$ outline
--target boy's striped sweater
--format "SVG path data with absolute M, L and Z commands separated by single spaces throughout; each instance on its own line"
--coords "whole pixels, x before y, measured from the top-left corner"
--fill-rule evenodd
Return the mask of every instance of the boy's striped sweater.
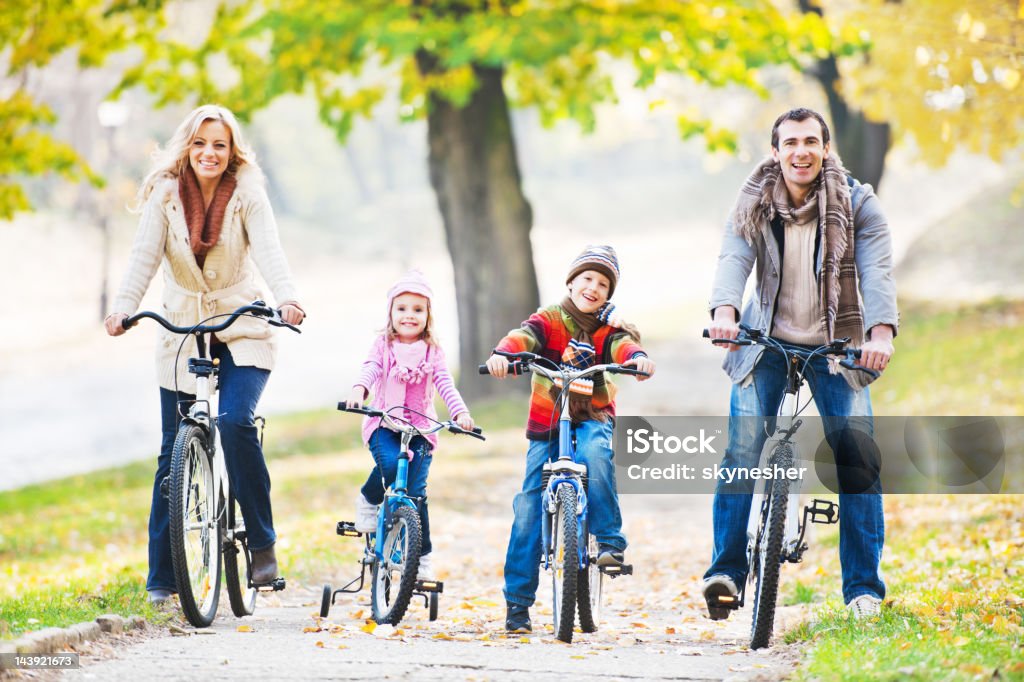
M 533 352 L 560 364 L 563 353 L 577 330 L 576 322 L 556 304 L 539 310 L 499 342 L 495 349 L 506 352 Z M 534 373 L 532 379 L 530 408 L 526 434 L 528 439 L 549 441 L 558 437 L 558 417 L 550 392 L 552 382 Z M 637 356 L 647 356 L 641 346 L 624 330 L 605 325 L 592 335 L 598 364 L 623 363 Z M 608 376 L 602 374 L 594 377 L 592 402 L 595 409 L 614 417 L 615 407 L 614 400 L 616 389 Z

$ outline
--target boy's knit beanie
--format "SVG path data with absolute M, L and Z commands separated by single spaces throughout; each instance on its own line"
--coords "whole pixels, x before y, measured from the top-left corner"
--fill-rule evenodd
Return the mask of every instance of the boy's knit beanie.
M 594 270 L 608 277 L 610 285 L 608 297 L 611 298 L 614 293 L 620 274 L 618 260 L 614 249 L 608 245 L 588 245 L 576 258 L 572 263 L 566 281 L 567 285 L 582 272 L 589 270 Z
M 430 303 L 432 296 L 432 290 L 426 279 L 425 275 L 418 269 L 412 269 L 407 272 L 398 280 L 392 285 L 387 294 L 387 320 L 390 324 L 392 306 L 395 298 L 404 293 L 411 293 L 426 297 Z

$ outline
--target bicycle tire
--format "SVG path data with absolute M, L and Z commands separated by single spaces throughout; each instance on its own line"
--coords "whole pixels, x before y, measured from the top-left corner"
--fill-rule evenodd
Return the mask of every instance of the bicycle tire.
M 588 561 L 587 568 L 579 570 L 577 581 L 577 600 L 580 628 L 585 633 L 592 633 L 597 631 L 600 618 L 600 613 L 603 583 L 603 574 L 597 565 L 596 560 L 598 549 L 596 538 L 588 533 Z
M 575 489 L 571 485 L 563 484 L 558 487 L 556 495 L 556 509 L 553 521 L 552 538 L 553 560 L 552 564 L 554 629 L 558 640 L 568 643 L 572 641 L 577 595 L 577 580 L 580 570 L 578 566 L 577 535 L 577 497 Z
M 184 424 L 179 429 L 172 452 L 170 471 L 169 530 L 172 561 L 180 602 L 186 618 L 194 627 L 208 627 L 215 618 L 219 600 L 221 576 L 221 529 L 218 512 L 218 493 L 209 452 L 206 447 L 207 435 L 202 428 L 194 424 Z
M 333 591 L 330 584 L 324 584 L 322 591 L 322 595 L 320 613 L 321 618 L 327 618 L 330 610 L 333 595 Z
M 373 565 L 371 597 L 374 619 L 379 624 L 397 625 L 406 613 L 416 583 L 421 549 L 421 529 L 419 515 L 413 507 L 401 506 L 395 511 L 390 528 L 386 529 L 382 542 L 382 559 L 378 559 Z M 400 579 L 394 580 L 396 572 Z
M 439 598 L 438 593 L 434 592 L 429 594 L 429 607 L 428 616 L 430 622 L 436 621 L 438 617 L 439 603 Z
M 751 632 L 751 649 L 767 647 L 772 635 L 781 567 L 781 554 L 789 489 L 789 481 L 783 477 L 772 481 L 768 501 L 767 513 L 762 515 L 762 525 L 757 536 L 761 542 L 755 553 L 756 561 L 755 588 Z M 788 468 L 792 465 L 792 450 L 786 446 L 779 446 L 768 460 L 781 467 Z
M 237 618 L 252 615 L 256 607 L 257 589 L 251 585 L 251 557 L 247 544 L 244 522 L 234 496 L 230 494 L 227 507 L 226 528 L 233 529 L 232 540 L 224 542 L 223 552 L 225 581 L 230 604 L 233 613 Z

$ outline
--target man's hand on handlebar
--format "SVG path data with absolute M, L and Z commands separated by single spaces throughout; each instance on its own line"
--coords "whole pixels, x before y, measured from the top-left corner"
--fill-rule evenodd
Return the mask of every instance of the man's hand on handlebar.
M 297 326 L 303 322 L 305 315 L 301 308 L 291 302 L 282 304 L 279 310 L 281 319 L 286 323 Z
M 894 352 L 894 347 L 892 341 L 892 328 L 886 324 L 873 326 L 871 333 L 871 338 L 864 343 L 861 348 L 861 355 L 858 364 L 869 369 L 875 370 L 880 372 L 886 368 Z
M 485 363 L 488 370 L 492 376 L 499 379 L 503 379 L 508 376 L 509 360 L 505 357 L 500 355 L 492 354 Z
M 126 331 L 122 325 L 124 320 L 128 318 L 128 315 L 124 313 L 112 313 L 104 319 L 104 325 L 108 335 L 116 337 L 122 335 Z
M 645 372 L 647 376 L 636 375 L 637 381 L 645 381 L 655 374 L 655 362 L 648 357 L 644 356 L 639 356 L 629 360 L 622 365 L 635 367 L 638 371 Z

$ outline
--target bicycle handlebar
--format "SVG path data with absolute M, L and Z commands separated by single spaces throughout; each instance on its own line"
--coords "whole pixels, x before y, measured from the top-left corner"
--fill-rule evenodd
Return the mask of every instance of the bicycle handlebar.
M 230 313 L 225 321 L 216 325 L 206 325 L 200 324 L 187 327 L 181 327 L 174 325 L 157 313 L 144 311 L 122 320 L 122 328 L 127 331 L 144 318 L 153 319 L 170 332 L 178 334 L 189 334 L 214 333 L 222 331 L 231 325 L 241 316 L 250 316 L 266 318 L 268 323 L 273 326 L 288 328 L 300 334 L 301 330 L 281 319 L 279 310 L 275 310 L 262 301 L 258 300 L 251 304 L 241 307 Z
M 647 377 L 651 374 L 616 363 L 596 365 L 582 370 L 572 371 L 559 367 L 553 362 L 542 356 L 529 352 L 513 353 L 495 350 L 494 354 L 508 358 L 513 361 L 509 363 L 509 374 L 520 375 L 530 371 L 538 373 L 550 378 L 556 374 L 570 382 L 583 377 L 603 371 L 612 374 L 617 374 Z M 479 365 L 478 371 L 482 375 L 487 375 L 491 373 L 486 365 Z M 551 365 L 551 368 L 534 365 L 538 362 L 543 362 Z
M 826 344 L 810 350 L 793 347 L 747 325 L 740 324 L 740 335 L 735 339 L 711 338 L 709 330 L 705 328 L 702 333 L 702 337 L 711 339 L 711 343 L 723 343 L 744 346 L 757 344 L 775 352 L 798 355 L 809 359 L 815 355 L 821 355 L 844 356 L 838 363 L 844 368 L 862 371 L 875 378 L 880 377 L 880 372 L 857 364 L 853 361 L 861 358 L 861 349 L 851 349 L 846 347 L 849 342 L 849 338 L 842 338 L 834 340 L 831 344 Z
M 435 423 L 436 426 L 425 429 L 421 429 L 413 425 L 404 419 L 396 419 L 388 413 L 391 409 L 408 409 L 400 406 L 390 407 L 388 412 L 360 406 L 349 405 L 347 401 L 340 401 L 337 406 L 337 410 L 365 415 L 371 417 L 379 417 L 386 421 L 400 431 L 412 431 L 416 435 L 426 436 L 446 428 L 451 433 L 468 435 L 481 440 L 486 440 L 480 427 L 476 427 L 470 431 L 462 428 L 452 420 L 443 422 L 436 420 L 420 413 L 416 413 Z

